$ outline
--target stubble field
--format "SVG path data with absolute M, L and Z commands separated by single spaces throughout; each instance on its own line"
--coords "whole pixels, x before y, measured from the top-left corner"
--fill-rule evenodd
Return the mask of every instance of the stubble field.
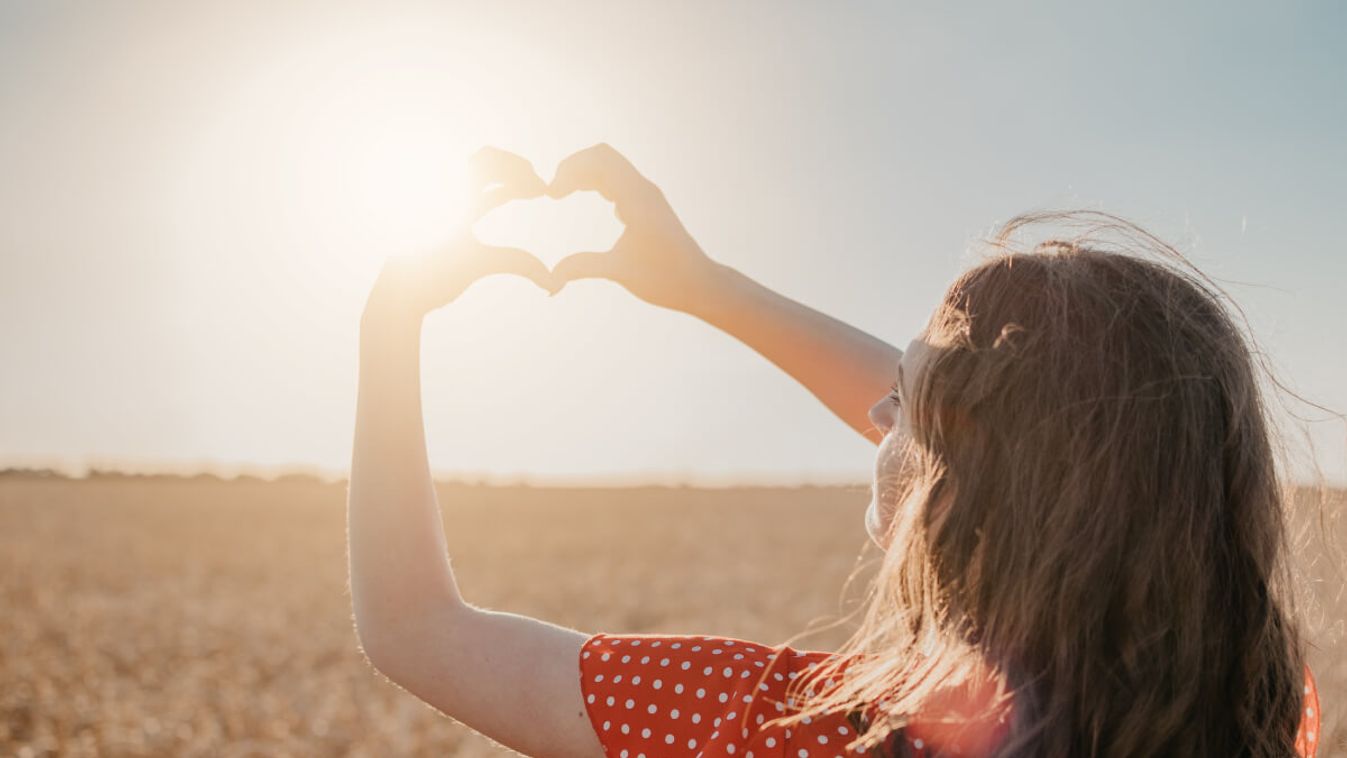
M 299 478 L 278 481 L 118 477 L 85 480 L 0 476 L 0 755 L 350 756 L 490 756 L 510 754 L 430 709 L 375 674 L 356 647 L 346 587 L 344 485 Z M 860 520 L 869 494 L 864 487 L 699 489 L 551 489 L 444 484 L 439 488 L 447 535 L 461 590 L 474 604 L 536 616 L 585 631 L 725 634 L 774 644 L 854 607 L 868 569 L 844 592 L 866 541 Z M 1321 634 L 1311 661 L 1320 683 L 1326 719 L 1321 755 L 1347 755 L 1347 735 L 1336 719 L 1347 692 L 1347 665 L 1332 634 Z M 1341 582 L 1311 549 L 1299 555 L 1329 599 Z M 828 649 L 846 637 L 843 627 L 792 641 L 800 649 Z M 1342 608 L 1333 603 L 1322 609 L 1330 632 L 1341 631 Z

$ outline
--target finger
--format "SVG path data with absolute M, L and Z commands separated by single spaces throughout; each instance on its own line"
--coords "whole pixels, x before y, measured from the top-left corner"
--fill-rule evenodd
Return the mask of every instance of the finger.
M 541 191 L 531 194 L 521 193 L 517 188 L 509 186 L 496 186 L 477 195 L 470 204 L 469 214 L 472 220 L 479 219 L 493 209 L 516 199 L 526 199 L 541 196 Z
M 524 250 L 507 247 L 483 246 L 479 249 L 481 270 L 479 275 L 483 276 L 500 273 L 513 274 L 529 279 L 546 291 L 553 292 L 552 273 L 538 258 Z
M 547 195 L 559 199 L 576 191 L 588 190 L 597 192 L 617 204 L 649 183 L 624 156 L 606 143 L 599 143 L 569 156 L 561 161 L 552 180 L 547 187 Z
M 570 282 L 581 279 L 591 279 L 595 278 L 614 279 L 615 268 L 612 255 L 606 252 L 579 252 L 570 255 L 560 261 L 552 268 L 551 275 L 556 292 Z
M 493 188 L 493 184 L 512 189 L 515 194 L 511 197 L 540 197 L 546 189 L 546 184 L 536 172 L 530 161 L 521 156 L 493 146 L 484 146 L 473 153 L 469 160 L 469 173 L 472 193 L 479 193 Z

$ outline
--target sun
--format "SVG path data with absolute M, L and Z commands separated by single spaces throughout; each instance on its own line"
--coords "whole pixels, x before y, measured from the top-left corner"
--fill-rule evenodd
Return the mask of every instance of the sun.
M 367 91 L 348 91 L 314 102 L 302 131 L 308 134 L 294 160 L 303 194 L 301 202 L 346 236 L 344 247 L 367 259 L 380 260 L 392 254 L 422 252 L 444 243 L 464 220 L 467 206 L 466 159 L 470 148 L 445 131 L 443 121 L 412 107 L 398 107 L 383 90 L 371 88 Z

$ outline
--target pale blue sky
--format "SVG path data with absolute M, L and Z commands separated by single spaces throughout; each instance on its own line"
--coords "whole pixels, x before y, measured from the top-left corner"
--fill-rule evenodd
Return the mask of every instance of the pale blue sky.
M 1017 211 L 1049 207 L 1096 207 L 1134 219 L 1177 244 L 1235 295 L 1285 380 L 1310 398 L 1347 411 L 1347 254 L 1339 224 L 1347 205 L 1347 12 L 1341 3 L 1032 4 L 860 3 L 387 3 L 341 6 L 313 3 L 0 3 L 0 345 L 0 460 L 303 465 L 340 471 L 348 462 L 354 409 L 356 318 L 381 256 L 431 242 L 444 232 L 454 172 L 474 146 L 491 143 L 526 154 L 546 178 L 564 155 L 602 139 L 616 146 L 661 187 L 708 254 L 791 296 L 903 346 L 969 258 L 968 245 Z M 795 384 L 746 348 L 691 318 L 646 307 L 610 283 L 577 283 L 551 301 L 520 281 L 489 280 L 428 322 L 424 378 L 432 466 L 447 474 L 646 476 L 662 479 L 864 480 L 874 451 Z M 546 257 L 613 236 L 615 226 L 594 200 L 551 209 L 549 233 L 520 231 L 524 210 L 507 209 L 478 229 L 506 240 L 522 234 Z M 1325 423 L 1315 433 L 1326 474 L 1344 480 L 1344 427 Z

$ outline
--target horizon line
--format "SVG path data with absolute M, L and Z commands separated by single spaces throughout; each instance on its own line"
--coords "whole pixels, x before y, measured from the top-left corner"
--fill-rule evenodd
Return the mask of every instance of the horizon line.
M 809 473 L 798 475 L 752 472 L 733 474 L 678 473 L 653 471 L 603 474 L 545 474 L 526 472 L 500 472 L 432 470 L 431 476 L 434 483 L 502 487 L 607 488 L 669 487 L 719 488 L 750 487 L 867 487 L 871 484 L 862 472 Z M 101 477 L 156 477 L 175 478 L 212 477 L 225 481 L 250 478 L 268 481 L 303 478 L 334 484 L 348 481 L 348 469 L 310 464 L 233 463 L 209 460 L 188 461 L 100 458 L 71 459 L 51 456 L 0 456 L 0 476 L 37 475 L 77 480 Z

